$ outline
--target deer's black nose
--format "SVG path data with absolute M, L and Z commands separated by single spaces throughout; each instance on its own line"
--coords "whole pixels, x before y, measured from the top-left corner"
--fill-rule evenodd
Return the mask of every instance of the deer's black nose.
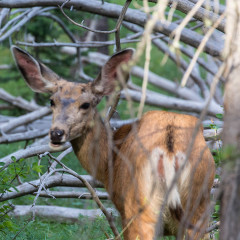
M 50 137 L 52 142 L 55 143 L 60 143 L 62 139 L 62 137 L 64 134 L 64 130 L 56 129 L 55 130 L 51 130 L 50 133 Z

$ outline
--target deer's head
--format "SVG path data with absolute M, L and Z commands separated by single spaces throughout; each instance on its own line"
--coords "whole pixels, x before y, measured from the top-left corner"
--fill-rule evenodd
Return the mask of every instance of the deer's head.
M 26 82 L 34 92 L 51 93 L 50 103 L 53 113 L 52 125 L 49 133 L 50 137 L 50 146 L 53 148 L 58 148 L 67 141 L 70 141 L 82 135 L 93 123 L 97 105 L 103 96 L 109 95 L 116 90 L 116 86 L 119 88 L 118 80 L 119 66 L 123 63 L 127 63 L 131 58 L 133 54 L 133 49 L 128 49 L 124 50 L 112 56 L 102 68 L 97 78 L 92 83 L 83 83 L 71 82 L 64 80 L 42 63 L 33 58 L 30 54 L 17 47 L 13 46 L 12 50 L 16 63 Z

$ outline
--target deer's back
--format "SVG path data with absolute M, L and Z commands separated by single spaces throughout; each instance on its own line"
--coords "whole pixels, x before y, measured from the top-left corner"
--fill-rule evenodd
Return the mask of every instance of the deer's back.
M 119 211 L 125 214 L 126 219 L 135 214 L 149 201 L 149 207 L 153 208 L 145 213 L 144 217 L 146 222 L 151 222 L 155 225 L 156 215 L 152 212 L 159 211 L 159 207 L 163 203 L 165 195 L 164 182 L 168 174 L 173 174 L 169 172 L 177 170 L 185 160 L 185 155 L 188 147 L 192 141 L 192 135 L 197 123 L 197 118 L 187 115 L 161 111 L 150 111 L 145 114 L 136 124 L 123 126 L 115 134 L 115 139 L 119 152 L 115 155 L 114 170 L 114 189 L 116 196 L 113 192 L 113 200 Z M 203 135 L 202 126 L 199 130 L 188 161 L 181 177 L 177 184 L 183 207 L 185 206 L 189 197 L 189 189 L 191 181 L 194 185 L 191 191 L 192 195 L 198 196 L 199 189 L 203 182 L 204 177 L 206 173 L 206 169 L 210 169 L 208 179 L 206 183 L 208 191 L 210 191 L 214 175 L 214 162 L 211 154 L 206 145 Z M 167 165 L 172 166 L 171 169 L 167 169 L 161 162 L 161 153 L 166 159 Z M 166 220 L 167 218 L 174 229 L 177 225 L 171 224 L 175 221 L 169 215 L 169 211 L 166 211 Z M 154 192 L 153 186 L 158 190 Z M 172 232 L 177 231 L 175 229 L 169 231 Z M 189 174 L 194 171 L 195 175 Z M 136 206 L 134 210 L 131 206 Z M 194 204 L 194 199 L 191 204 Z M 169 223 L 165 222 L 166 226 Z

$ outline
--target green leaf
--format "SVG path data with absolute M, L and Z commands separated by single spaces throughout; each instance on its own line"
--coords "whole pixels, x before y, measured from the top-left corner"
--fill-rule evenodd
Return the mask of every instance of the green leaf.
M 11 160 L 14 162 L 16 162 L 16 157 L 15 156 L 11 156 Z
M 220 209 L 220 205 L 215 205 L 215 207 L 214 207 L 216 212 L 218 212 Z
M 33 165 L 32 170 L 37 172 L 38 173 L 42 173 L 42 171 L 43 165 L 38 165 L 37 163 L 33 163 Z
M 216 117 L 219 119 L 223 119 L 223 114 L 216 114 Z

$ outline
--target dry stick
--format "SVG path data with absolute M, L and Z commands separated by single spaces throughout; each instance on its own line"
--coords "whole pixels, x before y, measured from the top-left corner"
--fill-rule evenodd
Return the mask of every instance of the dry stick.
M 214 230 L 218 229 L 220 225 L 220 221 L 218 221 L 218 222 L 211 226 L 207 228 L 205 233 L 208 233 L 213 231 Z
M 148 82 L 160 88 L 177 95 L 184 99 L 197 101 L 201 101 L 204 99 L 203 98 L 190 89 L 186 88 L 182 88 L 176 83 L 162 77 L 161 77 L 150 71 L 149 70 Z M 99 66 L 103 66 L 104 62 L 108 59 L 108 56 L 100 53 L 92 52 L 88 54 L 88 57 L 84 57 L 83 60 L 88 62 L 93 63 Z M 131 71 L 131 75 L 141 78 L 139 79 L 143 79 L 144 73 L 144 72 L 143 68 L 136 66 L 134 66 Z M 155 40 L 152 42 L 155 43 Z
M 7 38 L 21 27 L 38 13 L 41 8 L 42 7 L 35 7 L 28 13 L 27 14 L 27 15 L 23 17 L 24 18 L 20 21 L 14 26 L 8 30 L 5 34 L 0 37 L 0 42 L 4 41 Z
M 200 54 L 203 50 L 206 44 L 213 32 L 216 28 L 221 22 L 225 16 L 226 15 L 225 11 L 214 24 L 207 32 L 204 37 L 197 50 L 187 70 L 184 75 L 182 80 L 181 85 L 183 87 L 185 86 L 189 77 L 190 73 L 192 70 L 196 62 L 196 61 Z
M 153 39 L 153 44 L 155 44 L 162 52 L 167 53 L 167 54 L 175 63 L 179 64 L 178 59 L 177 59 L 175 54 L 166 47 L 168 46 L 163 46 L 163 43 L 158 39 Z M 214 75 L 217 73 L 211 68 L 209 66 L 206 62 L 205 59 L 199 58 L 197 60 L 198 64 L 211 74 Z M 123 25 L 133 32 L 138 32 L 142 31 L 142 27 L 136 25 L 136 24 L 125 22 L 123 22 Z M 193 54 L 184 47 L 181 47 L 180 45 L 180 51 L 188 57 L 191 58 L 193 58 Z M 181 57 L 180 62 L 180 66 L 185 70 L 187 69 L 188 63 L 186 63 Z M 170 40 L 170 38 L 166 36 L 162 37 L 164 38 L 160 38 L 167 44 L 169 44 Z M 198 84 L 198 82 L 201 80 L 197 79 L 196 78 L 196 75 L 192 76 L 192 72 L 191 75 L 194 79 L 195 78 Z M 183 65 L 182 63 L 183 61 Z
M 120 28 L 122 24 L 124 17 L 129 6 L 132 0 L 126 0 L 126 1 L 122 9 L 122 11 L 120 15 L 116 24 L 115 30 L 116 28 L 115 36 L 116 52 L 120 51 L 121 50 L 120 35 Z M 117 106 L 120 98 L 120 93 L 114 98 L 113 102 L 110 107 L 110 110 L 107 116 L 106 120 L 109 122 L 113 115 L 116 111 Z
M 213 12 L 217 14 L 220 13 L 218 14 L 222 14 L 226 9 L 226 7 L 218 1 L 214 1 L 210 0 L 212 1 L 207 1 L 201 6 L 204 8 L 208 10 L 209 10 L 210 7 L 211 11 L 212 12 Z M 190 2 L 195 3 L 199 0 L 189 0 Z M 204 15 L 206 15 L 205 13 Z
M 9 110 L 14 109 L 14 106 L 13 106 L 6 104 L 0 104 L 0 110 Z
M 146 98 L 146 92 L 148 80 L 149 67 L 150 61 L 151 41 L 151 34 L 153 31 L 154 27 L 157 22 L 162 16 L 163 19 L 163 12 L 161 12 L 165 10 L 167 2 L 163 0 L 162 5 L 158 0 L 156 7 L 156 8 L 152 15 L 152 18 L 148 20 L 144 29 L 143 36 L 141 41 L 137 46 L 137 50 L 132 62 L 130 62 L 131 66 L 132 67 L 139 59 L 143 52 L 146 46 L 146 59 L 144 67 L 144 76 L 142 88 L 142 94 L 140 102 L 140 104 L 138 112 L 138 117 L 139 119 L 142 115 L 143 109 Z M 146 10 L 147 11 L 150 9 L 147 7 Z
M 15 119 L 11 120 L 8 122 L 4 124 L 0 127 L 0 132 L 4 134 L 17 127 L 33 121 L 47 115 L 51 113 L 51 109 L 48 107 L 43 107 L 41 108 L 36 110 L 36 111 L 23 115 L 22 116 Z
M 180 25 L 173 31 L 172 35 L 175 35 L 174 39 L 172 44 L 174 48 L 178 49 L 179 41 L 180 41 L 180 37 L 181 33 L 185 27 L 189 22 L 205 0 L 199 0 L 196 5 L 192 8 L 184 18 Z
M 93 199 L 93 196 L 89 193 L 83 193 L 75 191 L 41 191 L 39 195 L 39 197 L 52 198 L 52 197 L 57 198 L 70 198 L 87 199 Z M 105 200 L 109 200 L 109 197 L 107 193 L 105 192 L 95 191 L 97 192 L 95 192 L 99 199 Z M 32 194 L 36 195 L 36 193 L 34 193 Z
M 28 14 L 31 10 L 32 9 L 28 9 L 22 13 L 19 15 L 18 15 L 14 18 L 13 18 L 6 23 L 0 30 L 0 35 L 4 34 L 3 33 L 10 25 L 15 23 L 16 22 L 17 22 L 23 17 Z
M 120 37 L 120 28 L 122 24 L 124 17 L 129 6 L 132 1 L 133 0 L 126 0 L 126 1 L 122 9 L 122 11 L 118 19 L 115 29 L 116 29 L 115 33 L 116 49 L 117 52 L 121 50 Z
M 46 221 L 46 219 L 53 220 L 59 222 L 68 222 L 66 223 L 73 222 L 71 223 L 77 222 L 82 224 L 81 220 L 79 219 L 79 215 L 81 215 L 91 218 L 89 219 L 94 219 L 97 217 L 102 215 L 102 213 L 100 209 L 83 209 L 67 207 L 55 206 L 49 206 L 43 205 L 35 206 L 33 210 L 32 208 L 31 210 L 31 205 L 14 205 L 14 210 L 8 214 L 12 217 L 21 217 L 25 216 L 32 215 L 33 211 L 34 210 L 35 216 L 44 218 Z M 114 216 L 118 216 L 117 212 L 113 209 L 112 208 L 108 208 L 108 210 L 112 212 Z
M 93 29 L 87 27 L 82 24 L 80 24 L 76 22 L 66 15 L 66 14 L 63 9 L 64 6 L 72 0 L 67 0 L 60 6 L 58 6 L 60 9 L 63 15 L 71 22 L 75 25 L 85 29 L 92 32 L 97 33 L 109 34 L 112 33 L 117 33 L 117 37 L 119 38 L 119 33 L 118 33 L 122 22 L 125 14 L 129 5 L 130 4 L 132 0 L 126 0 L 126 2 L 123 8 L 116 25 L 115 29 L 108 31 L 101 31 Z M 119 47 L 118 43 L 117 45 L 117 49 Z
M 196 0 L 191 2 L 187 0 L 169 0 L 169 4 L 172 4 L 177 3 L 176 5 L 176 9 L 186 14 L 188 13 L 194 8 L 195 4 L 198 4 L 199 0 Z M 194 18 L 200 21 L 204 22 L 204 19 L 208 18 L 210 21 L 214 22 L 218 19 L 219 15 L 209 10 L 209 6 L 208 8 L 207 6 L 208 10 L 204 9 L 203 7 L 199 7 L 197 12 L 194 14 Z M 219 31 L 224 32 L 225 24 L 224 20 L 217 28 Z M 151 2 L 157 2 L 157 0 L 148 0 Z M 221 8 L 221 12 L 220 13 L 224 12 L 224 8 Z M 204 5 L 206 8 L 206 4 Z M 193 2 L 195 3 L 192 3 Z
M 142 91 L 142 96 L 141 98 L 137 117 L 140 118 L 142 116 L 143 112 L 144 104 L 145 106 L 146 94 L 147 86 L 148 82 L 149 70 L 151 55 L 151 43 L 150 34 L 145 37 L 147 37 L 146 44 L 146 51 L 145 55 L 144 72 L 143 76 Z
M 34 17 L 40 13 L 46 11 L 51 10 L 56 8 L 54 7 L 50 7 L 42 9 L 41 7 L 33 7 L 30 12 L 26 14 L 21 21 L 20 21 L 6 32 L 5 34 L 0 37 L 0 42 L 3 41 L 16 31 L 17 31 L 29 21 Z
M 71 47 L 90 48 L 102 47 L 106 46 L 115 45 L 115 40 L 111 40 L 109 41 L 104 41 L 106 42 L 98 41 L 80 42 L 79 41 L 75 43 L 59 42 L 56 41 L 54 42 L 45 43 L 41 42 L 34 42 L 30 43 L 26 42 L 16 41 L 16 44 L 19 45 L 34 47 L 64 47 L 66 46 Z M 123 44 L 128 43 L 136 43 L 141 41 L 138 39 L 129 39 L 127 36 L 126 38 L 122 38 L 120 42 Z M 151 37 L 152 40 L 155 39 L 163 38 L 165 36 L 161 35 L 161 37 L 159 36 L 155 36 Z
M 184 70 L 186 70 L 188 66 L 188 64 L 184 59 L 179 56 L 175 56 L 177 55 L 168 49 L 167 45 L 160 41 L 160 39 L 153 39 L 153 44 L 169 57 Z M 206 86 L 204 81 L 196 74 L 193 72 L 191 72 L 191 76 L 194 81 L 200 89 L 201 90 L 204 97 L 206 97 L 210 94 L 209 93 L 207 86 Z M 124 23 L 125 26 L 129 29 L 135 32 L 137 31 L 141 31 L 142 28 L 133 24 L 129 23 Z M 170 40 L 169 37 L 162 35 L 163 36 L 161 39 L 168 44 L 169 44 Z M 184 51 L 186 49 L 184 48 L 183 48 Z M 190 57 L 189 54 L 188 57 Z M 180 48 L 181 49 L 182 51 L 182 48 Z
M 9 103 L 12 105 L 20 108 L 31 112 L 32 111 L 36 110 L 40 108 L 40 106 L 31 103 L 20 97 L 15 97 L 10 94 L 1 88 L 0 89 L 0 99 Z
M 146 94 L 147 94 L 145 103 L 151 105 L 151 106 L 164 107 L 175 110 L 179 110 L 189 112 L 200 113 L 203 109 L 206 103 L 202 102 L 198 102 L 189 100 L 185 100 L 160 94 L 149 90 L 147 90 Z M 127 91 L 125 91 L 121 92 L 121 97 L 126 99 L 127 98 L 127 94 L 130 96 L 132 101 L 139 102 L 141 98 L 141 94 L 140 92 L 135 90 L 127 89 Z M 223 109 L 219 106 L 213 106 L 215 107 L 210 106 L 208 110 L 208 115 L 210 116 L 214 116 L 214 117 L 219 113 L 223 114 Z
M 108 34 L 115 33 L 116 31 L 116 29 L 111 30 L 109 31 L 105 31 L 92 29 L 76 22 L 73 20 L 68 16 L 67 15 L 64 11 L 63 9 L 65 5 L 71 1 L 72 0 L 65 0 L 67 1 L 63 2 L 61 6 L 59 4 L 58 6 L 64 16 L 72 23 L 77 26 L 89 31 L 96 33 Z
M 80 0 L 72 0 L 67 6 L 73 6 L 77 9 L 109 17 L 115 18 L 119 16 L 122 9 L 122 7 L 116 4 L 108 3 L 104 2 L 104 8 L 99 1 L 88 0 L 90 1 Z M 184 29 L 181 35 L 181 41 L 182 41 L 196 48 L 200 43 L 203 37 L 199 34 L 195 32 L 188 29 Z M 129 9 L 124 18 L 125 20 L 133 23 L 137 23 L 139 25 L 144 26 L 148 17 L 146 14 L 138 10 Z M 159 32 L 159 31 L 163 33 L 168 36 L 177 28 L 177 24 L 172 23 L 164 24 L 159 21 L 154 27 L 154 31 Z M 24 0 L 12 1 L 2 0 L 0 3 L 0 7 L 28 7 L 33 2 L 30 0 Z M 219 56 L 221 51 L 221 47 L 217 46 L 213 41 L 209 41 L 206 45 L 204 51 L 214 56 Z M 35 5 L 39 5 L 43 6 L 50 5 L 55 6 L 60 1 L 55 2 L 48 0 L 39 0 L 34 2 Z
M 29 140 L 42 137 L 47 135 L 49 131 L 50 130 L 46 129 L 39 131 L 37 128 L 36 130 L 32 130 L 25 132 L 21 133 L 9 134 L 10 135 L 5 134 L 4 136 L 0 137 L 0 143 L 6 143 L 22 141 Z
M 2 10 L 1 8 L 0 15 L 0 29 L 2 26 L 2 24 L 4 21 L 8 16 L 11 10 L 8 8 L 3 8 Z
M 6 192 L 0 196 L 0 202 L 21 197 L 27 195 L 36 193 L 41 183 L 40 179 L 36 179 L 38 180 L 33 180 L 29 182 L 26 182 L 20 185 L 16 186 L 16 188 L 15 189 L 11 188 L 11 192 Z M 56 173 L 45 180 L 45 187 L 49 189 L 49 188 L 62 186 L 67 187 L 82 188 L 86 186 L 80 181 L 73 176 L 72 175 Z M 81 177 L 85 179 L 92 187 L 99 188 L 104 188 L 103 184 L 98 181 L 93 179 L 90 175 L 82 175 Z M 42 177 L 43 178 L 49 173 L 45 173 Z M 56 163 L 55 160 L 54 163 Z
M 93 198 L 106 217 L 113 232 L 116 238 L 117 239 L 118 239 L 119 233 L 113 221 L 112 215 L 111 215 L 103 205 L 99 199 L 95 191 L 89 183 L 83 178 L 75 172 L 69 168 L 59 161 L 54 157 L 50 154 L 49 155 L 53 160 L 58 162 L 58 164 L 59 164 L 63 167 L 63 171 L 68 173 L 72 175 L 82 181 L 88 189 L 91 194 L 92 194 Z
M 77 42 L 75 37 L 73 33 L 69 30 L 62 20 L 55 15 L 52 14 L 48 12 L 47 13 L 43 12 L 45 13 L 41 13 L 40 16 L 44 16 L 49 18 L 53 20 L 59 24 L 59 25 L 71 40 L 73 42 Z
M 38 155 L 36 154 L 41 154 L 45 152 L 57 152 L 50 148 L 48 144 L 45 144 L 45 145 L 30 147 L 26 149 L 22 149 L 13 153 L 10 154 L 0 159 L 0 162 L 2 162 L 6 164 L 2 167 L 1 168 L 0 172 L 1 172 L 5 169 L 11 164 L 13 163 L 12 157 L 15 157 L 17 162 L 18 161 L 23 158 L 28 158 L 34 156 Z M 70 147 L 70 143 L 65 143 L 67 144 L 63 145 L 61 150 L 64 150 Z M 59 149 L 58 151 L 60 151 Z

